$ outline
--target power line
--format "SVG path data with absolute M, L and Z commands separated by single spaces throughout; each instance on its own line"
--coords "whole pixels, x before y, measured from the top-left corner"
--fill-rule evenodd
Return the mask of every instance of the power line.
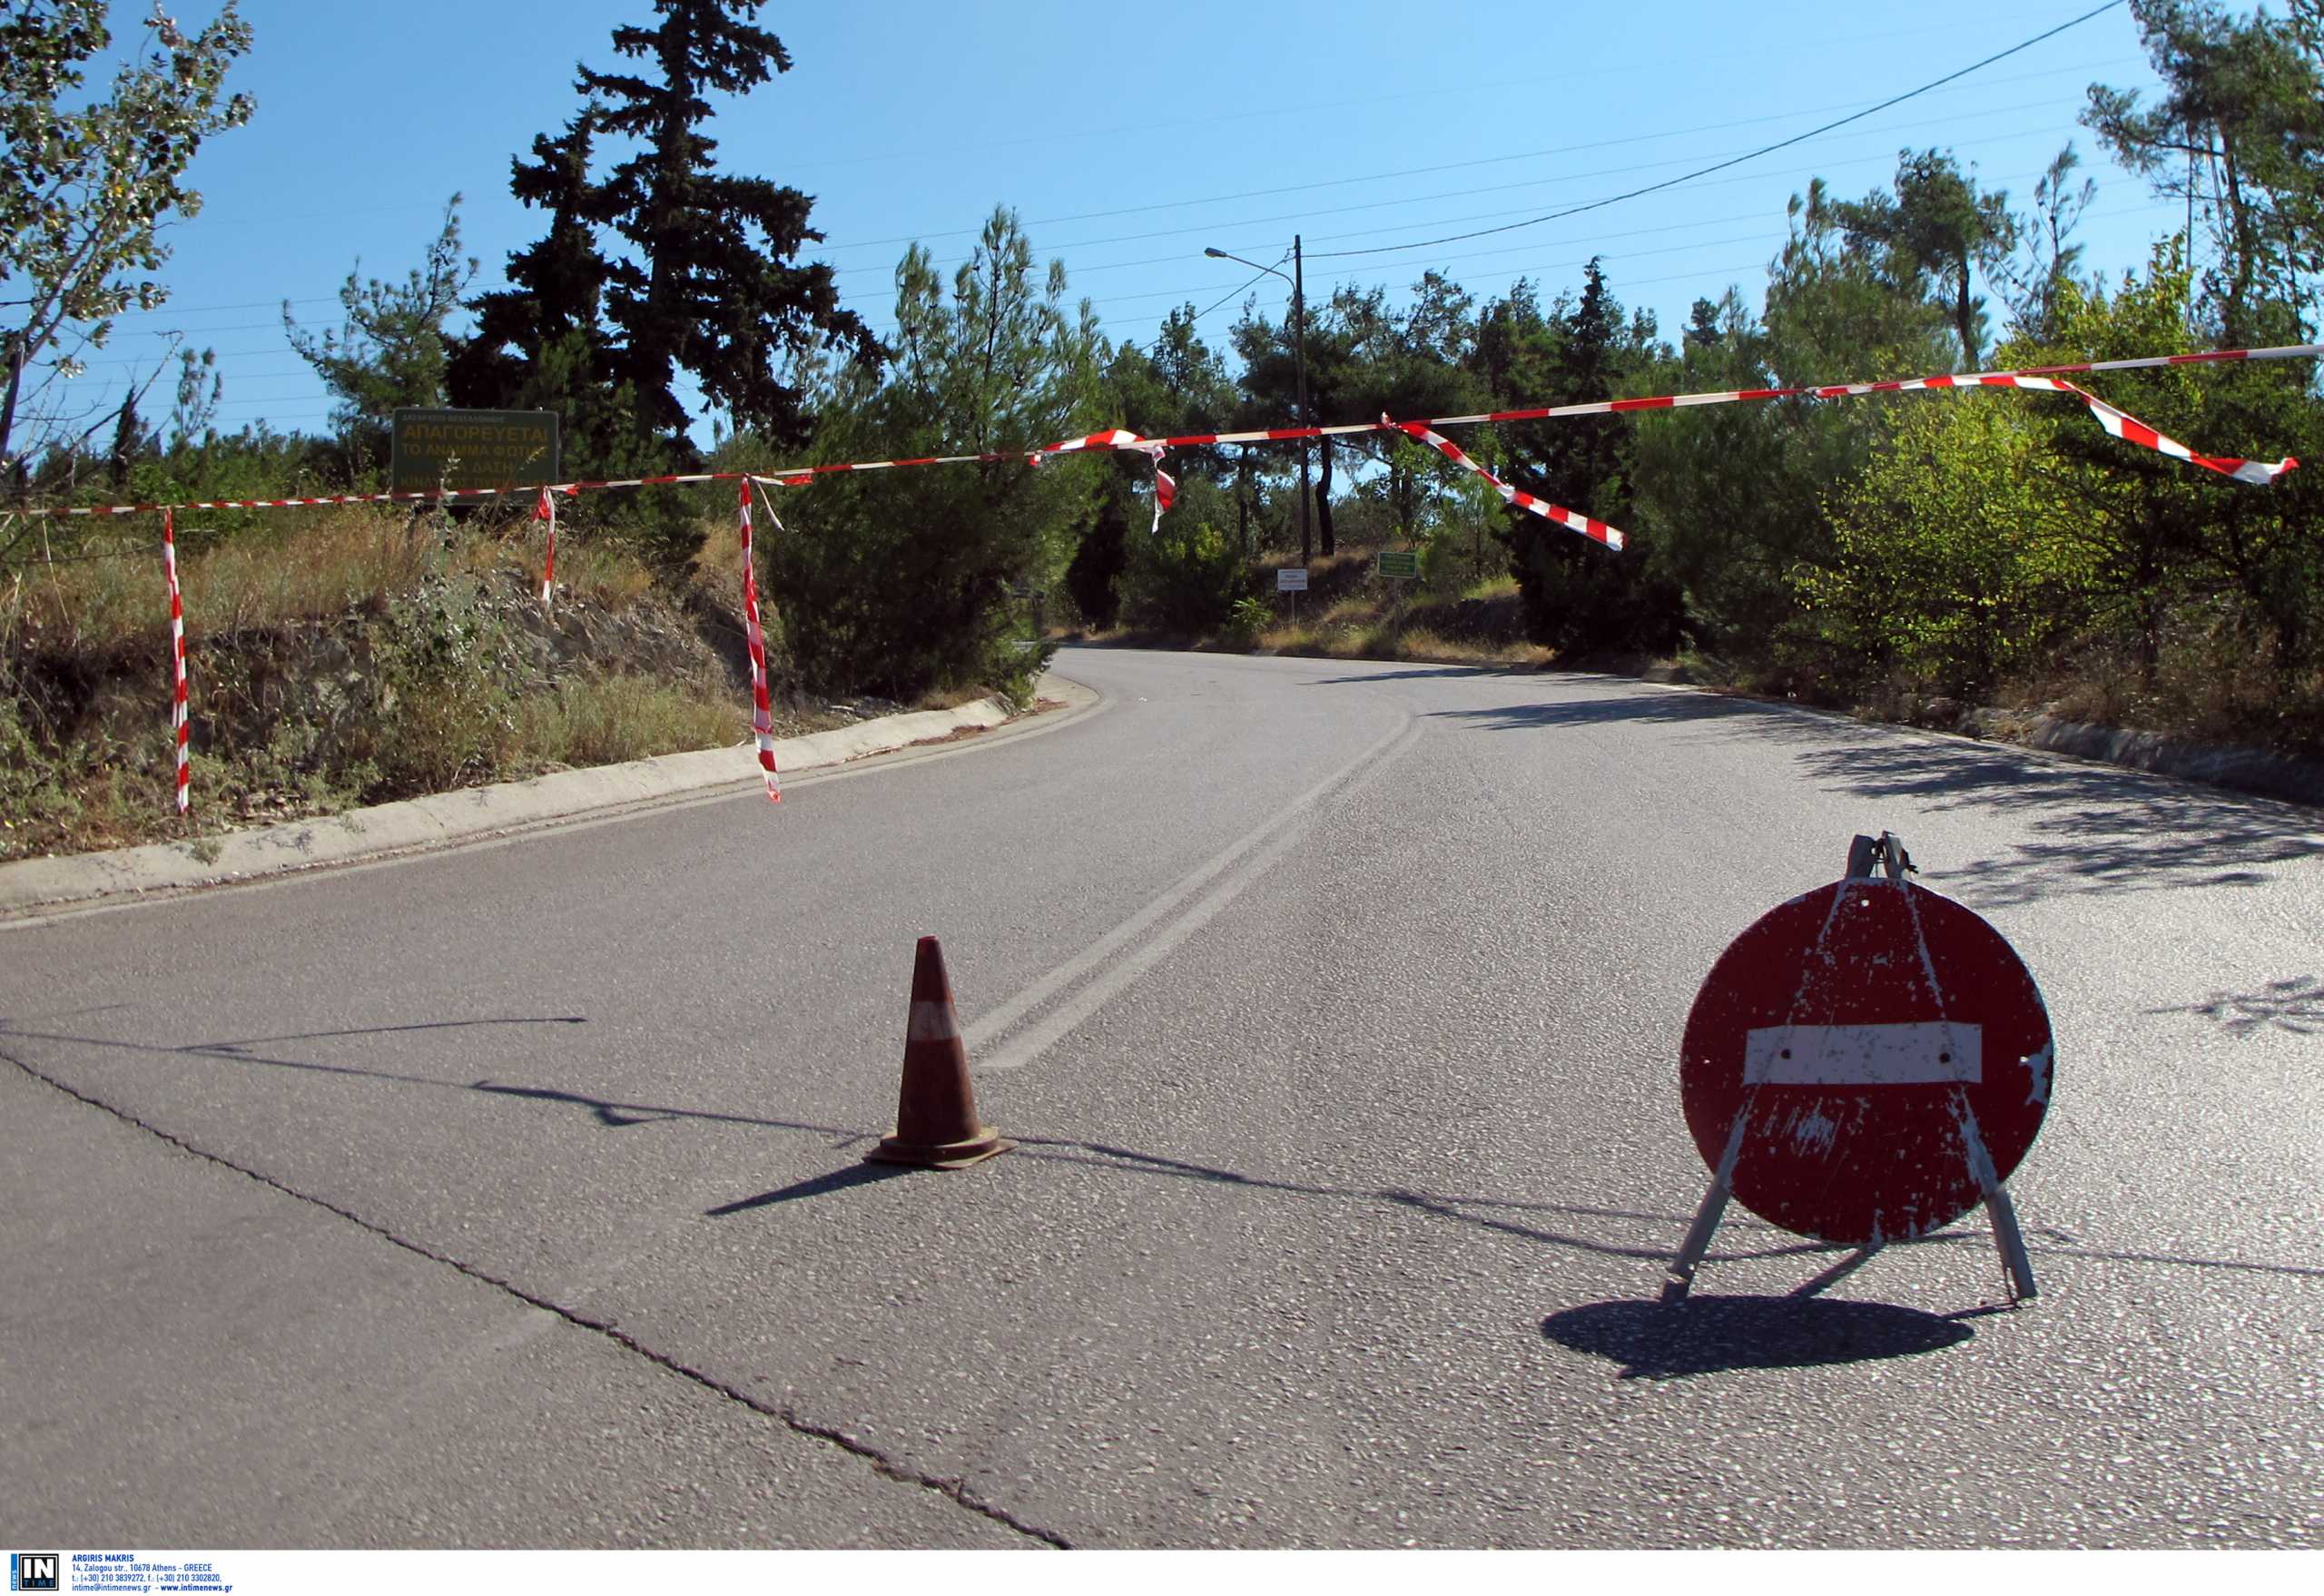
M 1501 209 L 1458 217 L 1442 218 L 1427 223 L 1403 223 L 1384 228 L 1364 228 L 1332 235 L 1316 235 L 1320 241 L 1377 236 L 1384 232 L 1393 232 L 1416 226 L 1438 226 L 1472 221 L 1481 221 L 1509 214 L 1509 209 Z M 2045 118 L 2040 123 L 1989 132 L 1987 140 L 1979 143 L 2010 141 L 2044 133 L 2071 132 L 2071 126 L 2063 128 Z M 1841 171 L 1856 166 L 1890 163 L 1895 158 L 1891 152 L 1885 150 L 1878 153 L 1820 161 L 1817 164 L 1831 171 Z M 1426 247 L 1422 244 L 1384 246 L 1380 249 L 1319 251 L 1315 258 L 1336 258 L 1348 255 L 1377 253 L 1397 249 Z M 1765 182 L 1768 173 L 1740 173 L 1714 183 L 1704 183 L 1705 188 Z M 1459 236 L 1465 238 L 1486 236 L 1559 217 L 1545 217 Z M 1597 205 L 1584 205 L 1559 215 L 1563 216 L 1600 208 Z M 1977 149 L 1978 143 L 1954 145 L 1955 152 Z M 1887 133 L 1914 131 L 1910 128 L 1891 127 Z M 1492 189 L 1472 191 L 1480 193 L 1498 192 Z M 1443 198 L 1466 197 L 1460 194 L 1447 194 Z M 1549 180 L 1564 182 L 1575 179 Z M 2010 178 L 2002 181 L 2014 182 L 2021 179 Z M 1660 163 L 1666 166 L 1679 163 Z M 2011 109 L 2034 109 L 2030 106 Z
M 1380 253 L 1426 248 L 1546 222 L 1659 192 L 1802 143 L 1914 98 L 2012 56 L 2122 5 L 2125 0 L 2106 0 L 2103 4 L 2075 18 L 1964 68 L 1869 108 L 1802 133 L 1678 177 L 1558 212 L 1502 226 L 1410 243 L 1330 252 L 1333 257 Z
M 1013 139 L 950 148 L 957 155 L 1068 140 L 1086 141 L 1192 126 L 1210 128 L 1224 123 L 1284 116 L 1301 116 L 1362 105 L 1517 88 L 1537 90 L 1561 83 L 1649 74 L 1671 66 L 1712 60 L 1725 64 L 1757 54 L 1793 54 L 1789 45 L 1777 44 L 1759 50 L 1721 50 L 1715 53 L 1668 56 L 1611 70 L 1593 64 L 1590 70 L 1551 76 L 1537 74 L 1501 80 L 1464 81 L 1434 88 L 1265 107 L 1225 116 L 1214 114 L 1110 127 L 1050 131 Z M 1826 38 L 1827 44 L 1876 44 L 1933 33 L 1956 34 L 1968 19 L 1955 15 L 1940 25 Z M 797 170 L 807 171 L 898 160 L 925 160 L 924 146 L 904 150 L 798 164 Z M 2000 9 L 2013 19 L 2021 7 L 2005 6 Z
M 1147 204 L 1025 221 L 1026 228 L 1049 226 L 1302 192 L 1575 153 L 1791 120 L 1803 116 L 1866 106 L 1861 100 L 1839 104 L 1801 109 L 1728 122 L 1463 160 L 1179 201 Z M 1995 87 L 2142 64 L 2140 58 L 2117 58 L 1987 81 L 1985 87 Z M 973 236 L 980 230 L 972 228 L 921 232 L 914 235 L 825 244 L 822 252 L 883 247 L 943 238 Z M 890 270 L 877 265 L 834 268 L 837 274 Z M 1674 161 L 1600 172 L 1593 175 L 1610 175 L 1625 171 L 1650 170 L 1654 164 L 1677 164 Z M 1881 108 L 1876 105 L 1860 111 L 1866 116 Z M 2015 105 L 2004 111 L 2030 108 Z M 1416 200 L 1437 196 L 1419 195 Z
M 1131 234 L 1064 241 L 1042 251 L 1054 257 L 1070 250 L 1096 248 L 1113 244 L 1216 233 L 1229 229 L 1274 226 L 1449 199 L 1524 189 L 1567 184 L 1684 164 L 1699 157 L 1687 156 L 1620 167 L 1569 173 L 1517 182 L 1410 195 L 1384 201 L 1368 201 L 1261 217 L 1245 217 L 1224 222 L 1214 221 Z M 1327 239 L 1376 236 L 1417 227 L 1438 226 L 1472 218 L 1461 217 L 1364 229 L 1318 237 Z M 2024 127 L 1988 132 L 1983 139 L 1956 143 L 1955 150 L 1974 150 L 1982 143 L 2024 136 L 2055 124 L 2047 123 L 2041 127 Z M 2054 101 L 2037 101 L 1995 109 L 1994 115 L 2025 111 L 2054 111 Z M 1949 125 L 1948 120 L 1941 118 L 1924 123 L 1896 125 L 1886 129 L 1887 135 Z M 1595 202 L 1548 217 L 1535 217 L 1511 226 L 1526 225 L 1601 207 L 1614 201 Z M 1672 182 L 1681 182 L 1738 163 L 1749 156 L 1726 161 Z M 1333 255 L 1383 252 L 1391 250 L 1426 247 L 1423 244 L 1381 246 L 1381 250 L 1330 251 Z M 883 266 L 842 268 L 837 274 L 862 273 L 891 270 Z M 948 259 L 933 265 L 956 265 L 971 257 Z M 1672 185 L 1662 182 L 1637 192 L 1648 192 Z M 1272 239 L 1249 248 L 1271 248 L 1278 241 Z M 1482 213 L 1486 216 L 1510 215 L 1509 209 Z M 1731 181 L 1759 181 L 1751 173 Z M 1894 157 L 1885 151 L 1876 159 L 1886 162 Z M 1832 163 L 1837 167 L 1852 163 L 1847 160 Z M 1794 144 L 1814 135 L 1802 135 Z M 1324 258 L 1322 251 L 1312 258 Z M 1484 231 L 1509 231 L 1505 228 Z
M 1315 252 L 1314 258 L 1320 260 L 1362 255 L 1397 252 L 1513 230 L 1567 217 L 1678 185 L 1784 148 L 1796 146 L 1868 117 L 1907 100 L 1925 94 L 2092 19 L 2120 4 L 2122 0 L 2111 0 L 2108 4 L 1956 73 L 1788 139 L 1721 161 L 1674 179 L 1552 213 L 1462 234 L 1409 243 L 1383 245 L 1371 248 Z M 1160 238 L 1181 237 L 1226 227 L 1270 225 L 1407 204 L 1424 203 L 1432 200 L 1567 182 L 1618 174 L 1623 171 L 1645 171 L 1677 162 L 1659 162 L 1521 182 L 1414 195 L 1384 202 L 1366 202 L 1346 206 L 1329 207 L 1265 218 L 1246 218 L 1229 222 L 1199 223 L 1186 227 L 1094 240 L 1075 241 L 1058 248 L 1082 249 Z M 1529 153 L 1525 155 L 1483 158 L 1478 161 L 1450 163 L 1325 182 L 1199 200 L 1172 202 L 1167 205 L 1127 208 L 1123 211 L 1086 213 L 1081 217 L 1046 218 L 1028 225 L 1047 225 L 1066 220 L 1088 219 L 1162 209 L 1179 209 L 1248 197 L 1262 197 L 1279 192 L 1292 192 L 1403 175 L 1417 175 L 1434 171 L 1452 170 L 1482 164 L 1638 143 L 1676 134 L 1649 134 Z M 225 305 L 182 308 L 165 306 L 145 315 L 189 315 L 240 309 L 269 307 L 285 302 L 272 300 Z M 242 324 L 179 330 L 191 338 L 223 332 L 266 330 L 279 323 Z M 1114 270 L 1163 262 L 1175 257 L 1157 257 L 1137 261 L 1104 262 L 1080 268 L 1084 271 Z M 874 266 L 833 269 L 836 276 L 891 269 Z M 316 296 L 287 301 L 293 304 L 332 303 L 337 296 Z M 1326 237 L 1364 237 L 1364 232 L 1394 232 L 1395 228 L 1357 231 Z M 1748 119 L 1744 123 L 1715 124 L 1685 132 L 1711 131 L 1721 125 L 1747 125 L 1748 122 L 1768 119 Z M 1473 218 L 1464 217 L 1455 221 L 1483 220 L 1502 212 L 1488 212 Z M 2034 109 L 2046 103 L 2034 103 L 2013 109 Z M 124 330 L 125 336 L 139 336 L 137 330 Z M 839 245 L 832 248 L 861 248 L 868 245 Z M 2055 74 L 2047 73 L 2024 75 L 2036 78 Z M 1135 297 L 1150 299 L 1160 296 L 1148 294 Z M 960 264 L 955 260 L 938 264 Z M 871 242 L 903 241 L 893 240 Z
M 1169 291 L 1153 291 L 1132 294 L 1092 298 L 1090 301 L 1094 307 L 1102 307 L 1164 296 L 1183 296 L 1190 300 L 1209 290 L 1207 284 L 1200 288 L 1190 288 Z M 1690 230 L 1718 225 L 1725 225 L 1731 222 L 1748 220 L 1748 216 L 1724 220 L 1670 224 L 1660 228 L 1634 230 L 1630 232 L 1622 234 L 1596 235 L 1600 238 L 1616 238 L 1642 236 L 1656 232 Z M 1866 164 L 1876 161 L 1885 162 L 1888 157 L 1884 155 L 1876 157 L 1866 157 L 1856 162 L 1840 163 L 1832 169 L 1838 170 L 1848 164 Z M 1495 251 L 1482 251 L 1475 255 L 1456 259 L 1480 259 Z M 1730 241 L 1711 241 L 1706 244 L 1697 247 L 1717 247 L 1718 243 Z M 1615 260 L 1630 258 L 1622 255 L 1612 255 L 1605 258 Z M 1571 240 L 1568 244 L 1596 241 L 1590 240 Z M 1308 258 L 1312 260 L 1325 258 L 1321 255 L 1311 253 Z M 1771 241 L 1778 241 L 1780 234 L 1771 236 Z M 1356 281 L 1353 276 L 1340 281 Z M 1246 289 L 1236 289 L 1236 294 L 1243 292 Z M 1352 251 L 1344 253 L 1359 253 L 1363 251 Z M 2006 181 L 2019 181 L 2014 177 Z M 1360 234 L 1341 236 L 1364 236 Z M 1776 225 L 1771 220 L 1770 226 Z

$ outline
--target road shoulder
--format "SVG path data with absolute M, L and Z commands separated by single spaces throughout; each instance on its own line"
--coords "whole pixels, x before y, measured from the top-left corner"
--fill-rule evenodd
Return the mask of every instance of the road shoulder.
M 322 817 L 202 838 L 83 854 L 18 861 L 0 866 L 0 921 L 119 898 L 173 892 L 446 848 L 548 825 L 755 787 L 761 776 L 753 746 L 743 745 L 668 755 L 450 792 Z M 1086 712 L 1100 701 L 1094 691 L 1051 673 L 1039 679 L 1036 709 L 1019 714 L 993 697 L 947 709 L 894 714 L 775 743 L 777 768 L 789 778 L 931 743 L 1005 734 Z

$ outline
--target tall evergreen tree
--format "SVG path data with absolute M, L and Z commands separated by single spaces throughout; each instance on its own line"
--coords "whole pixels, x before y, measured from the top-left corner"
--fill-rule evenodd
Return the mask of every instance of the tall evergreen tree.
M 536 136 L 532 162 L 513 159 L 511 191 L 523 204 L 548 211 L 549 231 L 531 247 L 511 252 L 507 273 L 509 288 L 483 294 L 470 303 L 476 330 L 453 360 L 449 385 L 459 402 L 486 407 L 523 407 L 542 396 L 525 393 L 528 376 L 543 350 L 577 338 L 592 358 L 589 378 L 602 377 L 601 306 L 609 264 L 596 246 L 596 191 L 588 177 L 597 111 L 586 105 L 559 138 Z
M 1943 308 L 1959 340 L 1961 359 L 1970 369 L 1977 367 L 1983 351 L 1984 300 L 1973 292 L 1978 264 L 2005 258 L 2014 244 L 2015 223 L 2006 208 L 2006 194 L 1979 191 L 1973 174 L 1965 175 L 1952 154 L 1933 150 L 1900 152 L 1893 193 L 1878 190 L 1861 202 L 1832 203 L 1832 216 L 1846 232 L 1886 254 L 1890 274 L 1899 281 L 1930 281 L 1933 300 Z
M 796 261 L 803 248 L 823 238 L 808 225 L 812 198 L 764 178 L 718 173 L 704 125 L 712 115 L 711 94 L 743 94 L 793 64 L 778 37 L 754 25 L 758 0 L 655 0 L 658 25 L 615 29 L 615 54 L 647 64 L 640 74 L 580 70 L 576 88 L 588 98 L 560 136 L 536 138 L 530 160 L 513 163 L 512 192 L 549 214 L 547 235 L 509 258 L 508 289 L 477 300 L 478 332 L 453 365 L 452 388 L 460 403 L 556 409 L 564 413 L 568 470 L 687 466 L 699 459 L 678 388 L 682 372 L 733 425 L 787 449 L 803 443 L 810 430 L 802 369 L 829 348 L 869 362 L 881 352 L 865 323 L 840 305 L 830 266 Z M 599 144 L 608 137 L 631 143 L 631 153 L 600 179 L 592 172 Z
M 1634 431 L 1624 419 L 1608 417 L 1532 424 L 1509 429 L 1519 475 L 1529 491 L 1626 527 L 1633 533 L 1631 547 L 1616 556 L 1538 517 L 1512 510 L 1504 537 L 1531 635 L 1563 653 L 1584 655 L 1608 650 L 1660 652 L 1679 642 L 1682 615 L 1679 592 L 1628 522 Z M 1527 284 L 1482 313 L 1480 355 L 1519 391 L 1570 402 L 1612 399 L 1627 378 L 1663 357 L 1650 315 L 1626 319 L 1593 258 L 1579 298 L 1562 298 L 1545 317 Z
M 821 348 L 842 345 L 865 360 L 876 358 L 878 343 L 861 319 L 841 307 L 830 266 L 793 263 L 803 247 L 824 237 L 808 225 L 812 198 L 764 178 L 719 174 L 713 167 L 716 143 L 701 131 L 712 113 L 709 93 L 744 94 L 793 64 L 778 37 L 754 25 L 758 0 L 655 0 L 658 26 L 615 28 L 612 40 L 617 54 L 650 64 L 656 76 L 581 69 L 577 87 L 601 103 L 599 129 L 638 141 L 635 153 L 615 167 L 595 195 L 596 212 L 635 252 L 612 263 L 604 308 L 614 330 L 611 376 L 635 389 L 639 425 L 666 435 L 684 435 L 689 419 L 674 389 L 680 368 L 692 374 L 709 403 L 726 411 L 735 426 L 787 444 L 803 443 L 809 430 L 801 389 L 783 379 L 796 361 Z

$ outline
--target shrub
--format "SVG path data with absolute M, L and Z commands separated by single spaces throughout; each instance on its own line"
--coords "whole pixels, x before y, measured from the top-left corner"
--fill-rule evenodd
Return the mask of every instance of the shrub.
M 1207 521 L 1171 523 L 1167 517 L 1161 529 L 1149 537 L 1133 538 L 1126 585 L 1126 611 L 1134 625 L 1188 635 L 1217 632 L 1234 626 L 1237 602 L 1252 596 L 1252 571 L 1226 537 Z

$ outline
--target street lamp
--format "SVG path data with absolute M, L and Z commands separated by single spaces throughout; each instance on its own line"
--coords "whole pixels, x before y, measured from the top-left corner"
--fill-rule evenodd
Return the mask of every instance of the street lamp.
M 1264 266 L 1215 248 L 1205 248 L 1206 257 L 1232 261 L 1284 279 L 1293 285 L 1298 422 L 1304 428 L 1313 424 L 1309 412 L 1305 357 L 1304 274 L 1300 236 L 1295 234 L 1291 253 L 1295 271 L 1288 278 L 1275 267 Z M 1311 553 L 1310 528 L 1310 458 L 1307 439 L 1302 438 L 1300 457 L 1301 478 L 1299 503 L 1302 566 L 1309 563 Z

